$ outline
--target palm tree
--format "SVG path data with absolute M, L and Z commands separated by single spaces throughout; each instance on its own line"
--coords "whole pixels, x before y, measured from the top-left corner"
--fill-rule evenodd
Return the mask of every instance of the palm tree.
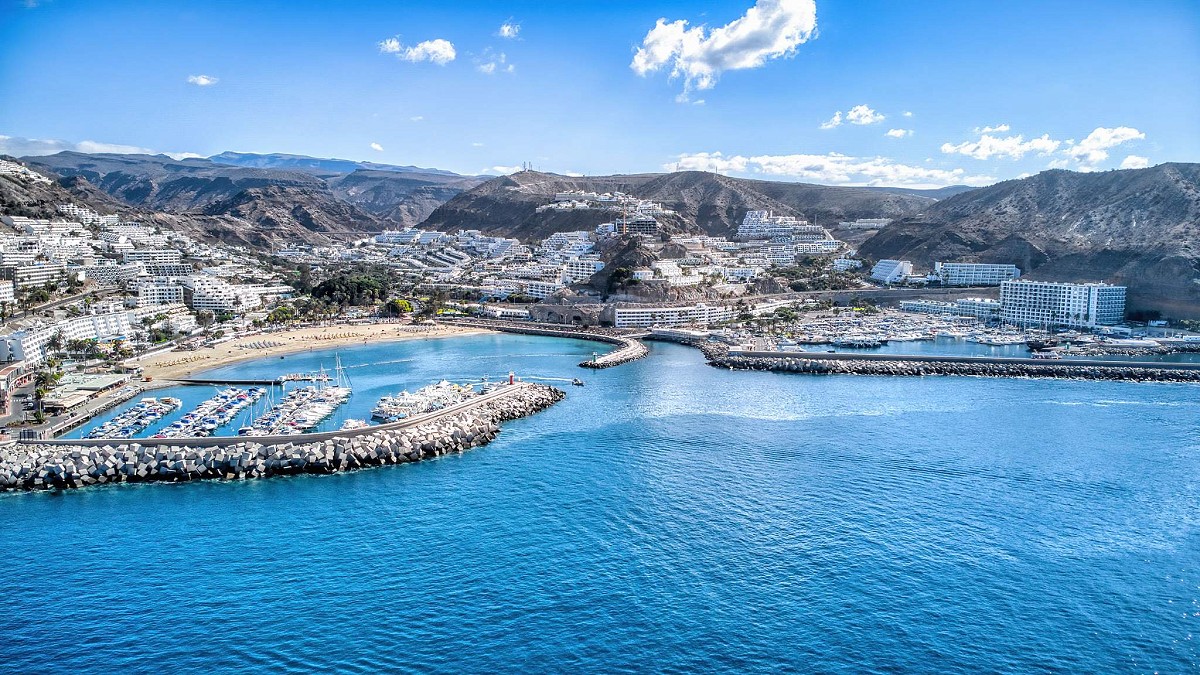
M 47 348 L 52 352 L 58 352 L 64 347 L 64 339 L 61 332 L 55 332 L 49 339 L 46 344 Z

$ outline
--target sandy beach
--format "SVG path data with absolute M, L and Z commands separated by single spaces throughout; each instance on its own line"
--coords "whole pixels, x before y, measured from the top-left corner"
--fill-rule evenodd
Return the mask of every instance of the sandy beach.
M 142 365 L 145 376 L 156 381 L 183 378 L 199 372 L 241 361 L 338 347 L 390 341 L 459 336 L 490 332 L 483 329 L 436 325 L 390 324 L 344 324 L 249 335 L 195 351 L 170 351 L 138 359 L 132 359 L 126 363 Z

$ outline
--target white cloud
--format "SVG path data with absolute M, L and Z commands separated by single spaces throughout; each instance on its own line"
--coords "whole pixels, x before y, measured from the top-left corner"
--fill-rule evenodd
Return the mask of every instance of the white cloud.
M 909 118 L 913 117 L 913 112 L 909 111 L 902 111 L 902 116 Z
M 880 122 L 886 117 L 864 104 L 852 107 L 846 114 L 846 121 L 853 124 L 860 125 L 868 125 Z
M 382 145 L 376 142 L 370 143 L 370 148 L 376 151 L 381 152 L 385 150 Z
M 521 28 L 520 24 L 515 22 L 511 18 L 509 20 L 503 23 L 498 30 L 497 35 L 500 37 L 508 39 L 516 39 L 519 35 Z
M 203 87 L 210 86 L 215 84 L 220 81 L 217 77 L 201 74 L 199 75 L 190 75 L 186 78 L 188 83 Z
M 645 36 L 629 66 L 641 77 L 670 67 L 670 77 L 684 79 L 683 97 L 686 101 L 692 91 L 711 89 L 725 71 L 759 68 L 769 60 L 791 57 L 799 46 L 813 37 L 816 31 L 816 0 L 758 0 L 743 16 L 723 26 L 711 29 L 703 25 L 690 27 L 687 20 L 668 21 L 661 17 Z
M 1047 134 L 1026 141 L 1022 135 L 999 137 L 988 133 L 1008 130 L 1008 124 L 994 127 L 985 127 L 975 130 L 982 135 L 977 141 L 968 141 L 957 144 L 945 143 L 941 146 L 941 152 L 948 154 L 960 154 L 980 160 L 987 160 L 994 157 L 1018 160 L 1031 153 L 1041 156 L 1059 155 L 1049 163 L 1048 168 L 1069 168 L 1073 163 L 1076 169 L 1082 171 L 1095 171 L 1100 163 L 1108 159 L 1110 149 L 1131 141 L 1144 139 L 1146 135 L 1133 127 L 1097 128 L 1079 143 L 1069 139 L 1064 141 L 1053 139 Z
M 822 155 L 805 154 L 745 156 L 739 155 L 725 155 L 721 152 L 681 154 L 676 162 L 663 166 L 669 170 L 697 170 L 728 174 L 752 174 L 810 180 L 833 184 L 879 186 L 936 187 L 956 184 L 983 185 L 995 181 L 990 176 L 968 175 L 963 169 L 957 168 L 948 170 L 906 165 L 884 157 L 863 158 L 833 153 Z
M 424 117 L 420 115 L 416 115 L 418 116 L 414 116 L 410 117 L 410 121 L 415 122 L 420 122 L 424 121 Z
M 1120 167 L 1122 169 L 1136 169 L 1147 168 L 1150 163 L 1147 157 L 1133 155 L 1129 155 L 1121 162 Z
M 484 143 L 480 142 L 475 142 L 471 143 L 472 147 L 484 147 Z
M 506 166 L 500 165 L 498 166 L 494 166 L 489 169 L 485 169 L 482 173 L 494 173 L 504 175 L 520 172 L 524 169 L 519 166 Z
M 948 154 L 960 154 L 980 160 L 986 160 L 993 157 L 1019 159 L 1031 152 L 1044 156 L 1051 154 L 1062 145 L 1061 141 L 1051 139 L 1046 135 L 1026 141 L 1022 135 L 1003 137 L 998 137 L 987 134 L 983 134 L 978 141 L 969 141 L 958 144 L 944 143 L 941 147 L 942 152 Z
M 93 154 L 100 153 L 127 154 L 163 154 L 178 160 L 202 156 L 195 153 L 185 152 L 163 152 L 138 146 L 108 143 L 86 140 L 76 143 L 53 139 L 33 139 L 0 135 L 0 154 L 15 156 L 38 156 L 55 154 L 61 152 L 70 151 Z
M 1004 133 L 1010 131 L 1010 125 L 1006 124 L 999 124 L 1001 125 L 992 126 L 976 127 L 973 132 L 977 134 L 996 133 Z
M 831 129 L 839 126 L 844 122 L 859 125 L 868 125 L 880 122 L 885 119 L 884 115 L 874 110 L 864 103 L 851 108 L 843 114 L 841 111 L 836 111 L 830 119 L 820 125 L 820 129 Z
M 1145 140 L 1145 134 L 1134 128 L 1121 126 L 1114 128 L 1097 127 L 1085 138 L 1077 144 L 1070 144 L 1064 152 L 1086 167 L 1091 168 L 1107 159 L 1109 149 L 1133 140 Z
M 512 74 L 515 70 L 515 64 L 508 63 L 506 54 L 502 52 L 495 54 L 488 48 L 476 61 L 478 71 L 485 74 L 490 75 L 497 73 L 505 73 Z
M 415 63 L 426 61 L 439 65 L 444 65 L 455 60 L 457 55 L 454 45 L 445 39 L 437 39 L 420 42 L 414 46 L 404 46 L 397 37 L 392 37 L 384 40 L 377 44 L 381 53 L 392 54 L 403 60 Z
M 885 136 L 893 138 L 904 138 L 912 135 L 914 130 L 897 128 L 895 129 L 889 129 L 885 134 Z

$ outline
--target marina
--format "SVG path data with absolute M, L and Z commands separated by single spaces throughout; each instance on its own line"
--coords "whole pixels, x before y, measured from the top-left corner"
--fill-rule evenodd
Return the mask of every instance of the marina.
M 217 429 L 230 423 L 240 413 L 265 395 L 267 390 L 260 387 L 252 387 L 248 389 L 242 389 L 230 387 L 222 390 L 202 403 L 190 412 L 152 436 L 152 438 L 187 438 L 211 436 Z
M 382 422 L 394 422 L 416 415 L 441 409 L 463 401 L 477 394 L 472 385 L 461 385 L 443 380 L 411 392 L 406 390 L 394 395 L 387 395 L 381 398 L 371 412 L 372 419 Z M 481 389 L 487 385 L 481 384 Z
M 172 412 L 179 409 L 182 404 L 179 398 L 168 397 L 158 398 L 148 397 L 142 399 L 136 405 L 105 423 L 94 428 L 87 434 L 86 438 L 131 438 Z
M 298 388 L 286 393 L 281 401 L 248 424 L 238 428 L 238 436 L 268 436 L 307 432 L 316 428 L 351 398 L 352 390 L 345 376 L 341 361 L 337 358 L 334 377 L 327 377 L 323 369 L 315 378 L 317 384 Z

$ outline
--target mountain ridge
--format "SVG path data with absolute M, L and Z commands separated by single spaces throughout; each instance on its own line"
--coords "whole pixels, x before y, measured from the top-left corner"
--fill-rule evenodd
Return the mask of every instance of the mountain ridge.
M 1028 278 L 1063 281 L 1104 281 L 1128 286 L 1129 308 L 1161 311 L 1172 315 L 1200 317 L 1200 163 L 1168 163 L 1149 168 L 1088 173 L 1053 170 L 956 195 L 931 205 L 922 216 L 903 219 L 878 232 L 859 247 L 860 254 L 872 258 L 903 258 L 925 266 L 943 260 L 1017 264 Z

